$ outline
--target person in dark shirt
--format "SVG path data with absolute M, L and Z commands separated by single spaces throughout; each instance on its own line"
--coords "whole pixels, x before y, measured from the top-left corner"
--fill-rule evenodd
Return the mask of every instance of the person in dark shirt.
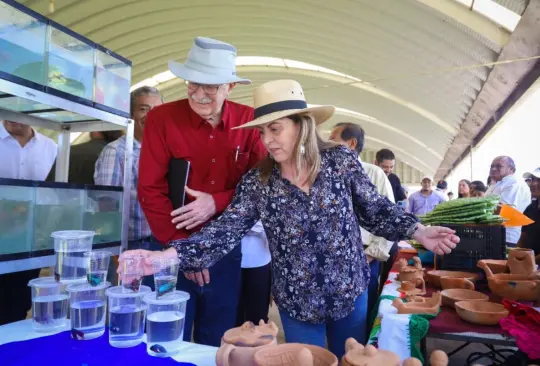
M 391 150 L 387 149 L 383 149 L 378 151 L 376 155 L 375 165 L 379 166 L 386 174 L 389 180 L 393 190 L 394 198 L 396 203 L 407 199 L 399 177 L 392 172 L 394 168 L 395 164 L 395 155 Z
M 523 178 L 531 180 L 530 188 L 533 199 L 532 203 L 525 209 L 524 214 L 535 222 L 522 228 L 521 236 L 517 247 L 532 249 L 533 248 L 537 264 L 540 264 L 540 200 L 537 199 L 540 198 L 540 167 L 531 173 L 524 173 Z

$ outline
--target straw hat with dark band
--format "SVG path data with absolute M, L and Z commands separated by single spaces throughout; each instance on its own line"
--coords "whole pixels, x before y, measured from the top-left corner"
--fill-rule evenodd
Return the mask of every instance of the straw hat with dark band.
M 268 82 L 254 89 L 254 120 L 236 128 L 254 128 L 282 118 L 298 114 L 309 113 L 314 117 L 316 124 L 320 124 L 328 120 L 334 113 L 335 107 L 330 105 L 313 107 L 308 107 L 303 90 L 300 84 L 293 80 L 278 80 Z

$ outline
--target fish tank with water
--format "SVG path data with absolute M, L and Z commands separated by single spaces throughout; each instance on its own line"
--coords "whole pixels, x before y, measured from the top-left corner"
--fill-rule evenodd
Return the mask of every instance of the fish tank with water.
M 41 85 L 46 85 L 45 57 L 46 49 L 47 27 L 46 18 L 39 19 L 24 12 L 3 2 L 0 2 L 0 72 L 10 74 Z
M 11 179 L 0 178 L 0 262 L 50 255 L 54 255 L 54 241 L 50 233 L 66 230 L 85 230 L 94 231 L 93 249 L 107 248 L 120 246 L 123 208 L 122 201 L 123 191 L 122 187 L 113 187 Z
M 129 115 L 130 109 L 130 96 L 131 74 L 131 62 L 105 49 L 99 47 L 96 51 L 96 80 L 94 93 L 94 101 L 100 105 L 121 111 Z

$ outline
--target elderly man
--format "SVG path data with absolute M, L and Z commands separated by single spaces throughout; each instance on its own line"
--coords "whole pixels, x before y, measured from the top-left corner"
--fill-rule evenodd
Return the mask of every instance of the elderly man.
M 388 260 L 390 256 L 390 251 L 394 243 L 390 242 L 383 238 L 375 236 L 361 228 L 362 242 L 366 246 L 365 251 L 370 265 L 371 273 L 370 281 L 368 287 L 368 312 L 370 312 L 378 297 L 379 264 Z M 359 156 L 360 162 L 360 154 L 363 150 L 365 135 L 364 130 L 357 124 L 343 122 L 334 126 L 329 139 L 333 141 L 341 144 L 356 152 Z M 370 163 L 361 162 L 366 173 L 381 195 L 386 196 L 390 201 L 394 202 L 394 197 L 391 184 L 383 170 L 379 167 Z
M 407 211 L 414 214 L 418 216 L 424 215 L 432 211 L 439 204 L 445 201 L 444 197 L 438 193 L 432 190 L 433 183 L 433 179 L 427 176 L 422 179 L 421 184 L 421 190 L 414 193 L 409 196 L 409 204 L 407 208 Z
M 139 199 L 153 233 L 159 242 L 165 244 L 172 240 L 185 238 L 221 213 L 231 202 L 236 187 L 242 176 L 266 155 L 257 130 L 243 129 L 231 130 L 253 119 L 254 109 L 226 100 L 236 84 L 249 84 L 250 80 L 239 78 L 236 74 L 236 48 L 229 44 L 212 39 L 197 37 L 194 42 L 185 63 L 169 62 L 170 71 L 186 82 L 188 98 L 158 106 L 148 114 L 147 124 L 152 127 L 145 129 L 140 161 L 140 174 L 138 189 Z M 191 297 L 187 306 L 184 336 L 185 341 L 191 339 L 192 324 L 195 323 L 194 340 L 199 343 L 219 346 L 224 332 L 235 325 L 240 287 L 242 253 L 240 245 L 208 270 L 198 273 L 179 276 L 177 288 L 189 293 Z M 186 191 L 188 195 L 188 204 L 174 211 L 168 196 L 167 174 L 170 158 L 180 158 L 190 161 L 191 165 Z
M 496 183 L 490 185 L 485 195 L 496 195 L 500 197 L 500 203 L 509 205 L 522 212 L 527 208 L 531 202 L 531 193 L 530 189 L 524 181 L 514 176 L 516 169 L 513 159 L 507 156 L 499 156 L 493 160 L 490 170 L 490 179 Z M 521 227 L 506 227 L 506 242 L 508 247 L 515 247 L 521 235 Z

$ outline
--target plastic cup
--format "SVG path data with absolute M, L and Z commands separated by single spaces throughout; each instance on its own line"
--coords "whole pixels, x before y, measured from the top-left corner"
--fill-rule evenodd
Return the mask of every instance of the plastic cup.
M 106 304 L 106 289 L 110 286 L 110 282 L 105 282 L 97 286 L 92 286 L 88 283 L 72 284 L 67 287 L 67 291 L 70 296 L 70 312 L 71 334 L 72 338 L 79 340 L 87 340 L 96 338 L 104 334 L 105 328 Z
M 111 254 L 110 252 L 99 251 L 93 251 L 91 252 L 85 252 L 84 257 L 86 258 L 88 267 L 87 270 L 87 282 L 92 286 L 97 286 L 102 283 L 106 282 L 109 265 Z
M 32 325 L 34 330 L 38 332 L 53 332 L 61 329 L 65 326 L 67 321 L 68 301 L 68 296 L 64 285 L 55 281 L 54 277 L 44 277 L 31 280 L 27 285 L 31 287 L 32 297 Z
M 176 290 L 160 297 L 156 297 L 156 292 L 152 292 L 145 295 L 143 299 L 148 306 L 146 319 L 147 347 L 147 351 L 149 355 L 159 357 L 169 357 L 179 352 L 183 341 L 186 306 L 190 296 L 188 293 Z
M 92 245 L 95 232 L 93 231 L 67 230 L 69 231 L 57 231 L 50 234 L 54 239 L 54 246 L 56 258 L 55 269 L 55 279 L 67 284 L 78 283 L 86 280 L 87 274 L 87 262 L 83 254 L 92 250 Z
M 145 257 L 138 255 L 129 255 L 124 257 L 123 262 L 123 269 L 122 273 L 120 277 L 121 282 L 124 292 L 128 293 L 139 292 L 144 274 L 144 263 Z
M 156 296 L 158 298 L 172 292 L 176 289 L 179 267 L 179 258 L 155 258 L 152 262 L 153 269 L 154 275 L 154 280 Z
M 143 341 L 146 312 L 147 305 L 142 300 L 144 295 L 151 293 L 151 289 L 147 286 L 141 286 L 138 292 L 127 293 L 122 286 L 116 286 L 107 289 L 106 293 L 108 297 L 109 331 L 109 342 L 111 346 L 119 348 L 125 348 L 137 346 Z

